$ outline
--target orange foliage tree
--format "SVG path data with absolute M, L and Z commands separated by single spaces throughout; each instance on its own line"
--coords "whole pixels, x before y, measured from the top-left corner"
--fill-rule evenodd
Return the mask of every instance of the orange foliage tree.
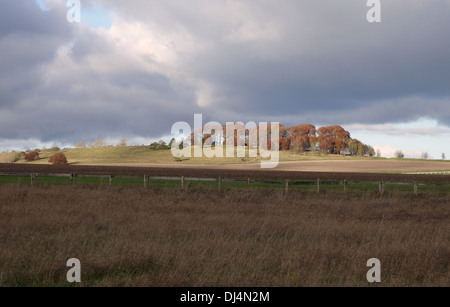
M 50 157 L 48 161 L 50 164 L 57 165 L 64 165 L 68 163 L 66 156 L 62 153 L 57 153 Z
M 30 162 L 35 161 L 39 159 L 39 152 L 36 150 L 32 151 L 31 151 L 27 153 L 26 154 L 24 158 L 27 162 Z

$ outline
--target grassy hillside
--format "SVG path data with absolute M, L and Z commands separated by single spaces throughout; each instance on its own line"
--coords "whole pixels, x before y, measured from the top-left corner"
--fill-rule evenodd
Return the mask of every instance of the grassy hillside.
M 166 164 L 227 164 L 256 163 L 260 162 L 262 158 L 250 158 L 247 153 L 245 158 L 240 158 L 236 157 L 230 158 L 216 158 L 210 159 L 205 157 L 201 158 L 182 158 L 178 160 L 173 157 L 170 150 L 153 150 L 148 146 L 126 146 L 122 147 L 117 146 L 113 147 L 83 148 L 61 150 L 66 156 L 70 164 L 113 164 L 134 163 L 141 164 L 145 163 Z M 328 155 L 320 153 L 312 153 L 310 152 L 299 154 L 292 151 L 280 151 L 280 161 L 294 161 L 317 160 L 353 160 L 376 159 L 378 158 L 356 157 L 352 157 L 337 155 Z M 43 164 L 47 164 L 50 156 L 58 152 L 58 150 L 49 149 L 40 151 L 40 160 L 31 163 Z M 16 163 L 25 163 L 23 156 Z M 0 154 L 0 162 L 2 158 L 7 156 L 4 154 Z

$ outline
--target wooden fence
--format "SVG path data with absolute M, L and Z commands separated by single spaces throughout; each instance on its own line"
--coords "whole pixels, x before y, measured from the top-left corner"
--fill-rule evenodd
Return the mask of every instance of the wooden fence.
M 189 186 L 185 183 L 194 182 L 217 182 L 217 186 L 220 191 L 223 187 L 223 183 L 232 182 L 246 183 L 248 189 L 253 184 L 278 185 L 284 187 L 284 191 L 287 196 L 289 192 L 290 187 L 297 185 L 307 185 L 314 186 L 315 192 L 320 193 L 323 186 L 338 185 L 342 186 L 342 191 L 347 192 L 350 185 L 361 184 L 378 184 L 378 192 L 382 195 L 385 191 L 386 184 L 398 186 L 411 186 L 410 191 L 417 195 L 419 194 L 419 186 L 436 186 L 448 188 L 450 192 L 450 183 L 444 181 L 441 183 L 420 183 L 416 181 L 390 181 L 388 182 L 384 181 L 375 182 L 372 180 L 360 181 L 351 181 L 346 179 L 340 180 L 330 179 L 332 180 L 323 180 L 319 178 L 307 180 L 302 179 L 298 180 L 289 179 L 276 181 L 268 179 L 236 178 L 225 178 L 220 176 L 215 178 L 201 177 L 187 177 L 183 176 L 179 177 L 140 175 L 115 175 L 93 174 L 71 173 L 67 174 L 45 173 L 33 173 L 29 174 L 19 173 L 6 173 L 2 172 L 0 176 L 11 176 L 30 177 L 30 184 L 36 184 L 36 177 L 64 177 L 69 178 L 71 184 L 76 185 L 79 178 L 96 178 L 107 179 L 109 185 L 113 186 L 113 178 L 141 178 L 144 187 L 148 187 L 151 180 L 158 180 L 179 181 L 181 189 L 185 189 Z

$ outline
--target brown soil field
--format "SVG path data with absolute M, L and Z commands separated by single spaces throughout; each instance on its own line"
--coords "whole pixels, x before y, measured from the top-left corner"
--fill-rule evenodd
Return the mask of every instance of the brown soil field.
M 450 175 L 393 174 L 382 172 L 450 170 L 450 163 L 442 162 L 398 161 L 319 161 L 297 162 L 284 162 L 274 169 L 261 169 L 259 164 L 227 165 L 216 165 L 212 166 L 198 165 L 192 166 L 140 164 L 104 165 L 69 165 L 61 166 L 25 164 L 0 164 L 0 173 L 20 173 L 24 174 L 35 173 L 74 173 L 94 175 L 139 175 L 183 177 L 210 177 L 237 178 L 268 178 L 291 179 L 313 179 L 317 178 L 326 179 L 375 180 L 424 181 L 450 181 Z
M 354 173 L 358 172 L 365 173 L 400 172 L 440 171 L 450 171 L 450 162 L 435 161 L 387 160 L 354 160 L 350 161 L 330 160 L 312 160 L 308 161 L 280 162 L 278 166 L 274 171 L 314 172 L 333 172 Z M 251 164 L 208 165 L 182 165 L 183 168 L 226 169 L 241 170 L 261 170 L 259 162 Z M 174 164 L 100 164 L 103 166 L 124 166 L 147 167 L 177 168 L 181 166 Z

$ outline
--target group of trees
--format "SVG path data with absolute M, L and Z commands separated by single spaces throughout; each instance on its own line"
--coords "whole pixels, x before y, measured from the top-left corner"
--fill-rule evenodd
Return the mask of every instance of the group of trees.
M 81 141 L 75 144 L 75 147 L 78 148 L 87 148 L 87 147 L 91 148 L 108 147 L 109 145 L 107 142 L 102 139 L 99 139 L 92 142 L 89 142 L 87 145 L 84 140 Z M 127 146 L 127 139 L 123 137 L 122 137 L 117 145 L 119 147 L 123 147 Z
M 61 152 L 60 152 L 51 156 L 48 160 L 49 163 L 55 165 L 64 165 L 68 163 L 66 156 Z M 27 152 L 24 157 L 25 161 L 30 162 L 36 161 L 40 159 L 40 150 L 33 150 Z
M 155 143 L 150 144 L 150 149 L 153 150 L 167 150 L 171 149 L 173 142 L 175 142 L 175 140 L 173 137 L 168 145 L 164 140 L 160 140 L 157 142 L 153 142 Z
M 314 125 L 308 124 L 297 125 L 299 126 L 286 127 L 280 127 L 280 150 L 292 150 L 299 153 L 310 151 L 318 151 L 323 153 L 334 154 L 368 156 L 375 156 L 376 154 L 374 148 L 359 141 L 359 140 L 351 138 L 350 133 L 340 126 L 336 125 L 328 126 L 317 129 Z
M 279 148 L 284 151 L 291 150 L 298 153 L 309 152 L 320 152 L 328 154 L 334 154 L 368 156 L 374 157 L 377 153 L 373 147 L 362 143 L 361 141 L 351 138 L 350 133 L 340 126 L 337 125 L 322 127 L 318 129 L 312 124 L 303 124 L 298 126 L 286 127 L 280 124 L 279 129 Z M 190 143 L 204 144 L 213 146 L 219 143 L 225 145 L 227 144 L 227 126 L 221 126 L 219 127 L 204 127 L 205 133 L 197 133 L 193 132 L 190 137 Z M 235 129 L 242 129 L 245 133 L 240 133 L 240 137 L 237 132 L 233 134 L 234 140 L 232 141 L 235 146 L 246 146 L 253 149 L 258 142 L 257 138 L 252 138 L 251 135 L 258 135 L 261 128 L 267 129 L 268 143 L 267 149 L 271 149 L 271 126 L 265 127 L 254 127 L 250 128 L 240 125 L 236 125 Z M 202 137 L 196 143 L 195 137 Z M 220 130 L 220 135 L 216 133 Z

